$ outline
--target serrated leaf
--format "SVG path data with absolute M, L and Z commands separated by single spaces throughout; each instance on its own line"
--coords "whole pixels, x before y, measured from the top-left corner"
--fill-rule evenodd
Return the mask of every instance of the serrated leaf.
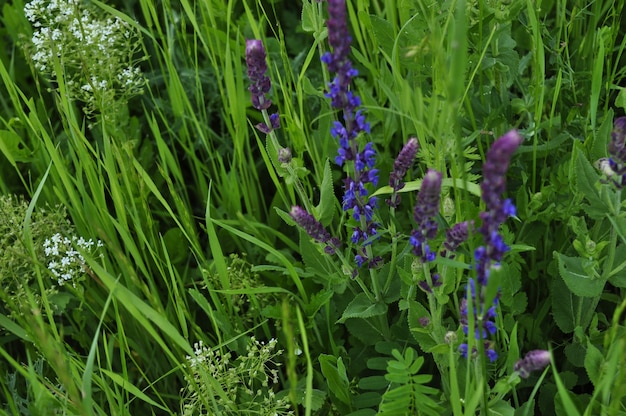
M 576 257 L 569 257 L 555 251 L 554 256 L 558 263 L 559 269 L 559 273 L 570 291 L 574 294 L 581 297 L 596 297 L 600 295 L 605 285 L 605 281 L 599 278 L 594 278 L 590 276 L 590 272 L 585 269 L 587 259 Z
M 587 348 L 584 360 L 584 366 L 588 376 L 592 383 L 596 386 L 600 380 L 602 375 L 602 369 L 604 358 L 600 350 L 588 341 Z
M 304 310 L 305 314 L 309 317 L 313 317 L 317 313 L 321 307 L 330 301 L 334 294 L 334 291 L 330 290 L 322 290 L 312 295 L 307 305 L 305 305 Z
M 327 382 L 330 391 L 342 402 L 348 405 L 351 405 L 351 395 L 349 389 L 349 382 L 341 358 L 337 358 L 331 355 L 321 354 L 318 359 L 320 363 L 321 370 Z
M 575 327 L 575 313 L 573 301 L 574 295 L 570 292 L 569 292 L 565 283 L 562 279 L 554 278 L 552 282 L 550 297 L 552 304 L 552 311 L 554 319 L 561 331 L 567 334 L 573 332 Z
M 324 168 L 324 173 L 320 189 L 320 201 L 318 206 L 316 207 L 318 212 L 319 221 L 326 227 L 332 220 L 335 208 L 335 196 L 333 186 L 332 172 L 329 161 L 327 158 Z
M 313 274 L 321 278 L 328 277 L 329 280 L 334 273 L 334 271 L 329 263 L 328 255 L 321 251 L 320 244 L 311 239 L 303 230 L 300 230 L 300 252 L 303 261 L 308 271 L 313 271 Z
M 341 318 L 336 322 L 342 323 L 351 318 L 368 318 L 385 314 L 387 311 L 387 304 L 372 302 L 364 293 L 360 293 L 354 298 L 346 308 Z

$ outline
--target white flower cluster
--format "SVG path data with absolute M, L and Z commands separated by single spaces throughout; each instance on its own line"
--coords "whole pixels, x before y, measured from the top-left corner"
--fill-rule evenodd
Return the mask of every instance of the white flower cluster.
M 34 29 L 30 56 L 36 69 L 45 75 L 49 75 L 52 80 L 56 80 L 60 75 L 55 72 L 53 57 L 58 59 L 64 72 L 68 87 L 73 96 L 86 102 L 91 110 L 107 105 L 107 99 L 125 99 L 142 92 L 145 81 L 141 70 L 133 65 L 133 54 L 137 47 L 136 33 L 130 25 L 118 17 L 105 17 L 99 9 L 86 7 L 79 0 L 33 0 L 25 5 L 24 12 Z
M 48 268 L 56 278 L 60 287 L 70 281 L 75 288 L 75 278 L 82 275 L 85 271 L 86 266 L 84 257 L 77 249 L 91 253 L 97 248 L 102 247 L 103 243 L 100 240 L 94 241 L 92 239 L 86 240 L 82 237 L 71 236 L 71 238 L 65 237 L 57 233 L 44 241 L 43 246 L 45 255 L 48 260 Z
M 246 349 L 246 353 L 233 360 L 231 353 L 223 354 L 206 346 L 200 341 L 194 344 L 194 356 L 187 356 L 187 363 L 193 374 L 194 381 L 188 380 L 188 389 L 192 392 L 190 401 L 184 404 L 184 414 L 196 414 L 203 403 L 211 403 L 211 396 L 219 406 L 223 406 L 220 410 L 224 414 L 229 414 L 230 405 L 235 405 L 240 410 L 246 409 L 249 413 L 273 415 L 294 415 L 287 397 L 278 398 L 272 387 L 279 383 L 278 370 L 279 364 L 274 361 L 275 357 L 282 355 L 282 350 L 275 351 L 277 340 L 273 338 L 266 343 L 251 337 Z M 203 381 L 202 374 L 208 374 L 219 383 L 226 395 L 227 401 L 213 391 Z

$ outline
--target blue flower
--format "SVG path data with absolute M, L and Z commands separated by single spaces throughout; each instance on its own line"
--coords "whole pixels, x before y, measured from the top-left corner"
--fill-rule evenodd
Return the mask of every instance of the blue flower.
M 363 242 L 377 233 L 373 219 L 378 199 L 369 196 L 366 185 L 370 183 L 376 186 L 378 182 L 378 170 L 374 168 L 376 161 L 376 153 L 373 143 L 369 141 L 361 148 L 356 140 L 360 133 L 370 134 L 370 125 L 366 120 L 365 115 L 361 109 L 361 98 L 350 90 L 352 79 L 358 75 L 349 58 L 351 39 L 348 29 L 346 5 L 345 0 L 329 0 L 327 25 L 329 43 L 332 51 L 324 54 L 321 59 L 331 72 L 335 73 L 333 80 L 329 84 L 325 96 L 331 100 L 331 106 L 342 113 L 341 119 L 333 122 L 330 133 L 339 143 L 338 153 L 334 160 L 340 167 L 349 162 L 354 162 L 354 171 L 351 177 L 345 178 L 342 205 L 343 211 L 352 211 L 352 217 L 361 224 L 356 226 L 351 238 L 352 242 L 356 244 Z M 364 252 L 355 258 L 358 266 L 365 264 L 371 265 L 375 259 L 368 259 Z
M 414 247 L 413 252 L 415 255 L 421 258 L 423 262 L 433 262 L 437 254 L 431 250 L 427 242 L 436 237 L 438 226 L 435 218 L 439 211 L 440 196 L 442 180 L 442 174 L 435 170 L 429 169 L 423 179 L 418 195 L 413 217 L 418 227 L 413 231 L 409 240 L 410 244 Z
M 483 180 L 481 184 L 481 196 L 487 209 L 479 214 L 482 221 L 479 231 L 483 236 L 485 244 L 477 248 L 474 252 L 474 257 L 476 265 L 476 275 L 477 289 L 474 279 L 469 279 L 468 285 L 471 293 L 471 299 L 463 298 L 460 307 L 461 322 L 463 330 L 466 335 L 470 332 L 468 328 L 468 302 L 472 302 L 475 326 L 473 331 L 477 340 L 484 340 L 490 335 L 494 335 L 497 329 L 495 322 L 498 297 L 494 299 L 494 305 L 484 305 L 483 288 L 488 284 L 491 268 L 499 264 L 505 254 L 509 249 L 499 231 L 501 224 L 509 217 L 515 214 L 515 207 L 510 199 L 503 199 L 502 195 L 506 188 L 506 174 L 513 154 L 523 140 L 517 131 L 511 130 L 493 143 L 486 156 L 486 160 L 483 166 Z M 492 348 L 485 348 L 486 354 L 492 362 L 498 356 Z M 462 355 L 467 356 L 467 349 L 459 349 Z

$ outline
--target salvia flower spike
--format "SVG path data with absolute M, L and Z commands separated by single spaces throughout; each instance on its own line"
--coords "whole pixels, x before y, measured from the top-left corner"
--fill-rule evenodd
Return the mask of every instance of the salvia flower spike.
M 251 95 L 251 100 L 254 108 L 264 112 L 265 117 L 267 117 L 267 110 L 272 105 L 272 101 L 267 96 L 271 88 L 271 81 L 267 74 L 266 51 L 261 40 L 254 39 L 250 39 L 246 41 L 246 57 L 247 75 L 251 82 L 249 88 Z M 269 116 L 269 123 L 260 123 L 255 126 L 261 132 L 268 134 L 273 130 L 280 128 L 280 121 L 278 113 L 274 113 Z
M 377 154 L 371 141 L 360 147 L 356 139 L 361 132 L 370 133 L 370 125 L 361 109 L 361 99 L 350 90 L 352 78 L 358 76 L 358 71 L 354 69 L 349 58 L 351 39 L 347 24 L 346 0 L 329 0 L 327 25 L 329 43 L 332 50 L 323 55 L 321 59 L 335 76 L 328 86 L 326 97 L 330 98 L 332 107 L 340 111 L 344 115 L 334 122 L 330 132 L 340 145 L 335 161 L 341 167 L 347 162 L 351 162 L 353 167 L 344 182 L 343 210 L 351 212 L 357 223 L 351 238 L 353 243 L 368 245 L 377 234 L 376 224 L 373 218 L 374 211 L 377 206 L 377 198 L 370 196 L 366 185 L 370 183 L 376 186 L 378 182 L 378 170 L 374 168 Z M 370 253 L 371 250 L 359 247 L 355 259 L 359 267 L 364 264 L 374 268 L 377 263 Z
M 506 174 L 512 156 L 523 140 L 522 136 L 515 130 L 511 130 L 494 142 L 486 155 L 486 160 L 483 166 L 483 180 L 481 184 L 481 196 L 487 208 L 480 215 L 482 223 L 478 230 L 483 236 L 485 244 L 477 248 L 474 253 L 476 265 L 476 280 L 469 279 L 466 296 L 462 301 L 460 310 L 461 322 L 465 335 L 472 333 L 479 342 L 484 342 L 486 353 L 490 361 L 494 361 L 498 358 L 491 342 L 485 339 L 490 335 L 494 335 L 497 329 L 495 323 L 498 296 L 493 300 L 493 304 L 485 305 L 484 290 L 488 282 L 490 272 L 493 268 L 498 267 L 504 253 L 510 249 L 505 243 L 502 236 L 499 232 L 499 228 L 508 217 L 516 215 L 515 207 L 510 199 L 503 199 L 502 195 L 506 188 Z M 471 332 L 468 327 L 469 321 L 468 317 L 469 301 L 472 306 L 475 327 Z M 469 344 L 463 343 L 459 348 L 461 355 L 467 357 Z

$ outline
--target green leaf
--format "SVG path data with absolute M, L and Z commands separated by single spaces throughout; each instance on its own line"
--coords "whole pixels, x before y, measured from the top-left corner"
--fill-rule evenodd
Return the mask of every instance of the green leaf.
M 602 219 L 607 213 L 611 211 L 610 207 L 606 205 L 596 185 L 599 183 L 600 176 L 584 155 L 582 150 L 575 146 L 576 158 L 576 166 L 573 173 L 576 187 L 576 192 L 581 193 L 591 205 L 585 207 L 585 212 L 593 219 Z
M 430 321 L 431 317 L 429 312 L 423 305 L 416 301 L 410 300 L 408 302 L 409 308 L 408 319 L 409 327 L 413 335 L 423 352 L 427 352 L 432 348 L 436 346 L 437 344 L 431 335 L 431 331 L 429 328 L 425 328 L 419 323 L 420 318 L 428 318 Z
M 346 319 L 355 318 L 368 318 L 385 314 L 387 311 L 387 305 L 383 303 L 376 303 L 371 301 L 364 293 L 360 293 L 354 298 L 346 308 L 341 318 L 336 322 L 343 323 Z
M 613 286 L 621 288 L 626 288 L 626 244 L 621 244 L 616 248 L 615 255 L 615 259 L 621 263 L 614 264 L 614 269 L 610 272 L 609 277 L 609 281 Z
M 327 159 L 324 166 L 324 173 L 320 189 L 320 202 L 317 207 L 319 222 L 326 226 L 332 221 L 335 205 L 335 197 L 333 185 L 332 173 L 329 160 Z
M 477 184 L 457 178 L 446 178 L 442 180 L 442 189 L 451 187 L 464 190 L 480 198 L 481 193 L 480 186 Z M 418 180 L 406 182 L 404 187 L 398 192 L 401 193 L 417 191 L 421 188 L 422 179 Z M 391 194 L 394 190 L 389 186 L 383 186 L 376 190 L 371 196 L 375 196 L 385 194 Z
M 313 317 L 318 311 L 321 307 L 330 301 L 334 294 L 333 290 L 323 290 L 316 293 L 311 296 L 309 303 L 304 306 L 304 310 L 305 314 L 309 317 Z
M 168 230 L 163 237 L 163 244 L 171 263 L 175 265 L 181 264 L 187 259 L 190 254 L 188 244 L 180 244 L 186 240 L 184 234 L 179 227 L 173 227 Z
M 569 257 L 555 251 L 553 254 L 558 263 L 559 269 L 559 273 L 570 291 L 577 296 L 586 297 L 596 297 L 600 295 L 605 285 L 605 281 L 599 278 L 594 278 L 591 271 L 587 271 L 587 264 L 588 260 L 580 257 Z
M 33 158 L 32 151 L 24 145 L 22 138 L 14 132 L 7 130 L 0 130 L 0 149 L 12 166 L 15 167 L 17 162 L 30 162 Z
M 602 374 L 602 370 L 604 359 L 602 354 L 600 350 L 589 341 L 587 342 L 587 348 L 584 360 L 584 366 L 588 376 L 592 383 L 597 386 L 601 379 Z
M 114 382 L 123 389 L 129 393 L 137 398 L 142 400 L 152 406 L 167 412 L 167 409 L 160 404 L 154 401 L 141 390 L 126 379 L 118 374 L 103 368 L 98 369 L 105 374 Z
M 390 57 L 393 55 L 393 51 L 395 42 L 395 37 L 396 35 L 393 28 L 393 25 L 389 22 L 375 15 L 370 15 L 373 31 L 374 36 L 379 46 L 383 53 Z
M 301 20 L 302 30 L 310 33 L 315 32 L 316 29 L 317 11 L 314 3 L 310 0 L 304 0 L 302 7 Z
M 320 363 L 322 373 L 326 379 L 330 392 L 342 402 L 348 405 L 351 405 L 351 395 L 349 389 L 349 383 L 345 369 L 341 358 L 337 358 L 331 355 L 321 354 L 318 359 Z

